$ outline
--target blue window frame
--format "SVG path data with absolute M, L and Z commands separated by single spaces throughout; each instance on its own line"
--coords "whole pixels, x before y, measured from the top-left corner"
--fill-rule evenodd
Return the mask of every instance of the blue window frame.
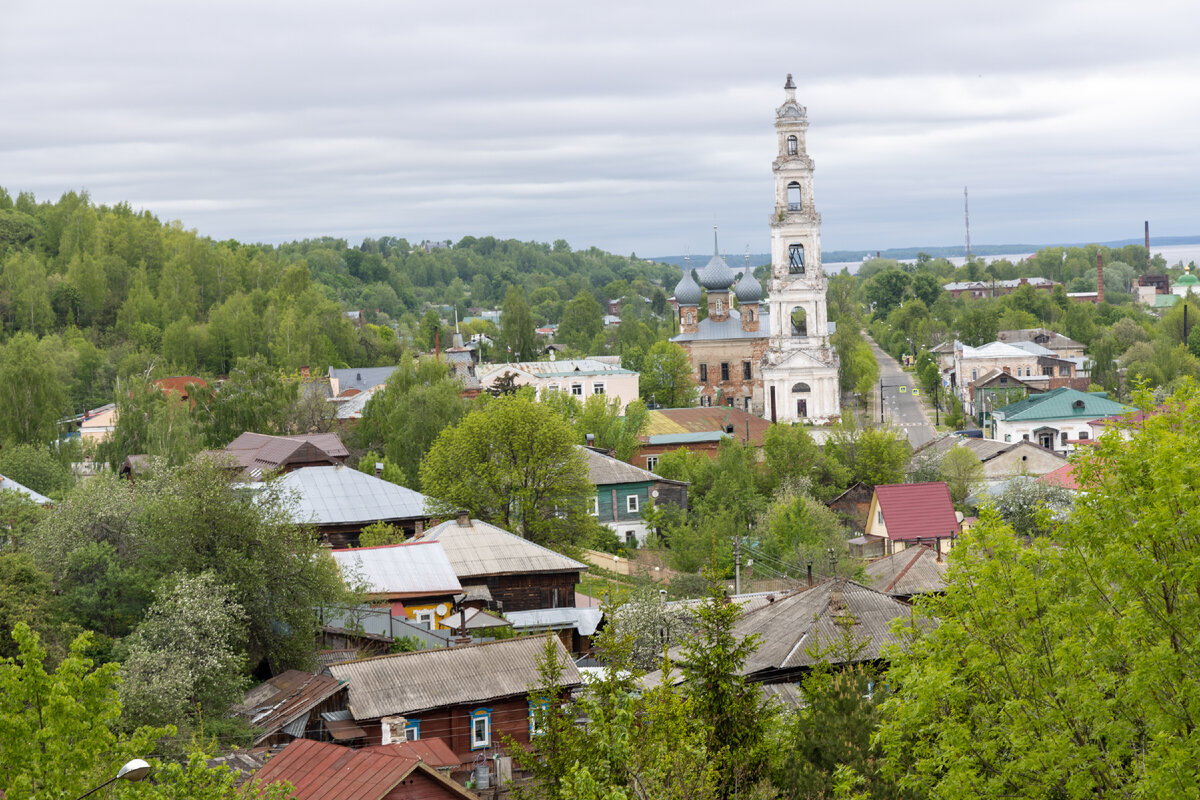
M 420 739 L 420 720 L 407 720 L 405 726 L 405 737 L 406 741 L 416 741 Z
M 491 729 L 491 708 L 481 708 L 474 710 L 471 714 L 471 722 L 470 733 L 471 751 L 490 747 Z
M 530 717 L 529 721 L 530 727 L 530 737 L 541 735 L 545 733 L 547 716 L 549 711 L 549 702 L 545 700 L 538 701 L 530 700 L 529 707 Z

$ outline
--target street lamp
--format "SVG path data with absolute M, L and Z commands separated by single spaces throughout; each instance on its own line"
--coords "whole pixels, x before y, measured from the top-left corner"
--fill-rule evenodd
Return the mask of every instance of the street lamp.
M 78 800 L 83 799 L 118 780 L 124 780 L 136 782 L 145 778 L 151 770 L 150 764 L 141 759 L 133 759 L 122 766 L 117 775 L 82 795 Z

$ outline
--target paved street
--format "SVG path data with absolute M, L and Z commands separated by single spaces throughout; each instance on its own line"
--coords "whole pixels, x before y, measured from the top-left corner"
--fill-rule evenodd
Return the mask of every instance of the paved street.
M 912 395 L 918 384 L 912 375 L 903 371 L 897 361 L 886 353 L 868 336 L 867 340 L 873 349 L 880 368 L 880 376 L 883 389 L 883 415 L 885 424 L 898 428 L 905 433 L 914 449 L 935 438 L 936 434 L 926 414 L 920 398 Z M 878 398 L 880 387 L 877 383 L 875 391 Z M 878 415 L 874 421 L 879 422 Z M 879 407 L 876 403 L 876 414 Z

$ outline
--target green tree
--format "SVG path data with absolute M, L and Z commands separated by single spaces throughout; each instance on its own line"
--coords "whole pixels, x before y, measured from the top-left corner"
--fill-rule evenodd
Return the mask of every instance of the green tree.
M 252 493 L 231 485 L 225 470 L 205 458 L 176 468 L 152 469 L 132 485 L 110 473 L 93 477 L 79 486 L 30 535 L 29 548 L 42 568 L 51 573 L 57 586 L 66 586 L 73 553 L 94 543 L 108 543 L 134 568 L 155 580 L 181 572 L 194 575 L 211 571 L 220 584 L 229 587 L 247 616 L 247 657 L 252 666 L 267 658 L 276 670 L 293 665 L 306 666 L 311 660 L 320 607 L 347 601 L 347 593 L 331 560 L 323 557 L 314 531 L 292 519 L 291 500 L 274 481 L 262 484 Z M 93 575 L 112 575 L 106 570 Z
M 29 444 L 20 444 L 4 447 L 0 452 L 0 474 L 17 482 L 35 491 L 49 496 L 60 497 L 74 485 L 75 480 L 69 469 L 47 448 Z
M 784 490 L 778 494 L 759 520 L 753 532 L 757 558 L 774 571 L 790 571 L 793 576 L 800 577 L 805 564 L 827 562 L 829 549 L 838 554 L 846 549 L 847 531 L 835 513 L 818 500 L 793 490 Z M 858 566 L 848 559 L 838 559 L 838 572 L 847 576 L 853 575 Z
M 46 444 L 56 438 L 58 421 L 67 409 L 67 385 L 72 366 L 71 354 L 63 350 L 56 336 L 40 340 L 28 333 L 19 333 L 7 342 L 0 353 L 0 440 L 7 444 Z
M 580 291 L 565 307 L 556 336 L 557 340 L 575 349 L 586 352 L 592 341 L 603 329 L 603 321 L 604 311 L 590 291 Z
M 756 636 L 738 638 L 734 629 L 741 612 L 739 604 L 726 602 L 721 581 L 711 580 L 708 598 L 695 610 L 695 633 L 684 646 L 679 658 L 685 696 L 691 701 L 696 713 L 708 724 L 707 750 L 722 775 L 722 796 L 733 796 L 736 786 L 751 786 L 762 778 L 767 762 L 767 734 L 774 722 L 773 709 L 760 694 L 756 686 L 747 682 L 742 674 L 746 660 L 758 649 L 759 642 Z
M 39 569 L 30 554 L 21 552 L 0 552 L 0 631 L 4 632 L 0 637 L 0 659 L 14 658 L 18 653 L 17 642 L 8 635 L 17 624 L 23 622 L 45 633 L 52 611 L 52 589 L 49 576 Z
M 648 412 L 641 400 L 635 400 L 622 412 L 620 399 L 615 397 L 610 399 L 604 395 L 592 395 L 584 402 L 573 424 L 585 441 L 588 434 L 594 435 L 595 446 L 613 451 L 616 458 L 623 461 L 630 461 L 642 444 L 638 438 L 646 424 Z
M 1197 559 L 1197 520 L 1187 511 L 1200 487 L 1200 477 L 1190 466 L 1199 445 L 1196 389 L 1186 385 L 1146 420 L 1119 433 L 1102 435 L 1075 463 L 1076 478 L 1088 493 L 1048 537 L 1038 537 L 1028 545 L 991 511 L 953 548 L 947 592 L 920 605 L 905 646 L 894 653 L 888 681 L 898 690 L 886 703 L 880 737 L 891 773 L 914 790 L 938 796 L 1143 797 L 1187 796 L 1194 793 L 1194 694 L 1190 682 L 1197 665 L 1189 634 L 1200 624 L 1200 606 L 1191 576 Z M 1152 401 L 1143 392 L 1138 401 L 1148 408 Z
M 683 408 L 695 405 L 698 392 L 688 352 L 675 342 L 661 341 L 654 344 L 643 359 L 640 377 L 640 394 L 644 401 L 666 408 Z
M 89 643 L 86 635 L 77 638 L 66 658 L 50 673 L 45 667 L 47 655 L 37 636 L 22 622 L 12 632 L 20 650 L 16 658 L 0 660 L 0 785 L 8 797 L 48 800 L 83 796 L 115 776 L 122 765 L 135 758 L 149 759 L 152 776 L 132 792 L 148 800 L 186 797 L 195 800 L 236 800 L 264 796 L 270 800 L 281 800 L 291 794 L 289 786 L 271 787 L 261 795 L 255 781 L 238 788 L 229 769 L 206 767 L 203 752 L 193 753 L 186 765 L 160 762 L 150 756 L 159 740 L 174 733 L 174 729 L 141 727 L 129 733 L 121 733 L 121 705 L 118 695 L 118 665 L 110 663 L 97 668 L 85 655 Z
M 863 289 L 863 298 L 873 308 L 875 317 L 879 319 L 886 318 L 891 312 L 895 308 L 903 302 L 911 282 L 910 274 L 894 267 L 880 271 L 869 279 Z
M 160 586 L 145 618 L 123 644 L 126 654 L 121 670 L 120 695 L 124 709 L 124 724 L 128 726 L 178 724 L 202 715 L 219 719 L 232 704 L 240 699 L 247 683 L 242 673 L 244 655 L 245 613 L 229 588 L 219 584 L 211 572 L 191 576 L 184 574 L 173 576 Z
M 907 440 L 893 428 L 858 428 L 848 419 L 834 429 L 825 446 L 826 455 L 834 459 L 847 470 L 850 483 L 860 481 L 869 486 L 898 483 L 903 481 L 910 450 Z
M 420 464 L 438 436 L 445 428 L 458 422 L 470 407 L 461 397 L 462 385 L 450 372 L 447 365 L 428 356 L 415 360 L 406 353 L 401 355 L 399 365 L 384 387 L 369 400 L 354 434 L 354 440 L 362 447 L 381 452 L 385 458 L 369 460 L 367 472 L 373 470 L 375 460 L 384 460 L 386 476 L 388 464 L 396 466 L 400 474 L 397 482 L 415 490 L 421 490 Z
M 223 447 L 242 433 L 247 431 L 268 434 L 281 434 L 286 432 L 289 416 L 298 401 L 299 386 L 297 382 L 287 380 L 261 356 L 239 358 L 235 368 L 216 390 L 208 393 L 198 392 L 202 399 L 197 410 L 206 423 L 209 443 L 215 447 Z
M 523 291 L 518 286 L 509 286 L 501 309 L 500 342 L 506 349 L 510 359 L 517 361 L 530 361 L 536 357 L 536 337 L 534 320 Z
M 382 522 L 376 522 L 362 529 L 359 539 L 359 546 L 368 547 L 396 544 L 403 542 L 405 538 L 404 532 L 395 526 Z
M 582 450 L 575 444 L 576 434 L 568 422 L 524 393 L 495 398 L 440 434 L 420 467 L 423 492 L 434 499 L 432 512 L 447 514 L 466 508 L 472 515 L 539 543 L 576 542 L 589 521 L 589 501 L 594 492 Z
M 939 479 L 946 482 L 953 502 L 958 505 L 983 484 L 985 476 L 982 463 L 978 456 L 966 447 L 952 447 L 938 462 Z

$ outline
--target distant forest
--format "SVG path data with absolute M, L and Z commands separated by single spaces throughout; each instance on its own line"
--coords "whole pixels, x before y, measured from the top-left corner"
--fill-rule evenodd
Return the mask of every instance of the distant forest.
M 367 239 L 357 245 L 327 237 L 274 246 L 212 239 L 124 204 L 96 206 L 85 193 L 68 192 L 56 202 L 38 202 L 31 193 L 12 194 L 0 189 L 0 355 L 20 336 L 37 345 L 38 359 L 68 387 L 68 410 L 77 412 L 113 401 L 116 379 L 136 375 L 227 375 L 241 358 L 258 356 L 282 371 L 393 364 L 408 340 L 417 340 L 421 317 L 431 306 L 446 320 L 470 315 L 472 308 L 498 308 L 511 286 L 528 296 L 537 322 L 556 321 L 568 303 L 583 291 L 601 301 L 633 291 L 665 297 L 681 275 L 679 268 L 597 250 L 573 251 L 565 241 L 542 243 L 466 237 L 456 243 L 412 244 L 402 238 Z M 366 323 L 358 326 L 343 314 L 357 309 Z

